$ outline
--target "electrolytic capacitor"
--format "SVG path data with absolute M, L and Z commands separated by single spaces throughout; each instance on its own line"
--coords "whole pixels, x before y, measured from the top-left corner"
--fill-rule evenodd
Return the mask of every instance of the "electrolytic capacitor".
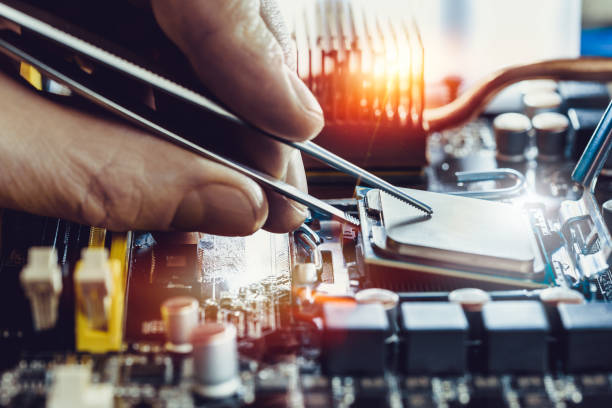
M 558 111 L 562 103 L 562 98 L 558 93 L 550 91 L 539 91 L 525 94 L 523 98 L 524 110 L 525 114 L 530 118 L 533 118 L 537 114 L 545 112 L 554 112 Z
M 166 349 L 173 352 L 180 353 L 187 353 L 191 351 L 191 345 L 189 342 L 191 331 L 198 325 L 199 319 L 199 306 L 198 301 L 194 298 L 183 296 L 168 298 L 161 306 L 161 313 L 165 328 L 167 337 Z
M 531 93 L 540 92 L 553 92 L 557 91 L 558 86 L 556 81 L 549 79 L 537 79 L 533 80 L 529 80 L 521 81 L 518 85 L 523 96 Z
M 569 121 L 567 117 L 562 114 L 554 112 L 545 112 L 534 116 L 532 120 L 533 127 L 536 135 L 536 144 L 538 148 L 538 159 L 546 161 L 552 161 L 557 160 L 563 157 L 566 148 L 567 132 L 569 125 Z
M 190 339 L 193 349 L 194 376 L 196 381 L 194 392 L 208 398 L 223 398 L 228 397 L 235 393 L 240 385 L 236 333 L 235 326 L 216 323 L 205 323 L 198 326 L 192 331 Z
M 528 145 L 529 137 L 529 133 L 531 129 L 531 121 L 527 116 L 517 113 L 504 113 L 496 117 L 493 122 L 493 126 L 494 130 L 497 147 L 497 157 L 502 160 L 517 162 L 525 160 L 524 152 Z

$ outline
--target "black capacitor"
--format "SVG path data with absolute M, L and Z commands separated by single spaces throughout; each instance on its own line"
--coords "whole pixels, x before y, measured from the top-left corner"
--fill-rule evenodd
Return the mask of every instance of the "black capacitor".
M 547 369 L 548 355 L 548 349 L 547 338 L 549 330 L 549 326 L 545 312 L 541 303 L 537 301 L 495 301 L 485 304 L 482 310 L 486 349 L 488 371 L 497 374 L 516 372 L 521 373 L 542 373 Z
M 389 321 L 393 331 L 397 331 L 398 310 L 398 306 L 400 302 L 398 294 L 389 290 L 378 288 L 368 288 L 359 291 L 355 295 L 355 300 L 360 304 L 364 304 L 377 303 L 382 305 L 386 312 Z
M 607 200 L 609 201 L 604 202 L 602 206 L 602 213 L 604 221 L 609 231 L 612 231 L 612 200 Z
M 569 108 L 567 112 L 571 126 L 570 130 L 571 152 L 573 159 L 578 160 L 584 151 L 586 146 L 596 127 L 604 113 L 604 109 L 597 108 L 595 109 Z M 607 161 L 604 167 L 607 167 Z
M 555 112 L 546 112 L 535 115 L 532 120 L 533 127 L 535 131 L 536 140 L 536 144 L 538 148 L 538 159 L 546 161 L 554 161 L 562 158 L 565 152 L 567 137 L 567 132 L 569 125 L 569 121 L 565 115 Z
M 606 303 L 591 302 L 582 304 L 559 304 L 558 310 L 564 333 L 562 338 L 564 354 L 563 358 L 567 372 L 609 371 L 612 366 L 612 349 L 610 345 L 612 341 L 612 304 Z
M 362 304 L 335 302 L 328 302 L 323 304 L 323 314 L 324 326 L 322 338 L 322 357 L 324 370 L 327 374 L 336 375 L 382 375 L 385 370 L 385 340 L 389 332 L 389 323 L 384 307 L 378 303 Z
M 532 127 L 530 119 L 525 115 L 518 113 L 505 113 L 497 116 L 494 120 L 493 125 L 497 148 L 497 157 L 502 160 L 517 162 L 525 160 L 524 153 L 529 141 L 529 133 Z
M 610 95 L 605 83 L 577 81 L 562 81 L 558 87 L 558 91 L 564 101 L 566 108 L 588 108 L 605 109 L 610 100 Z
M 461 374 L 466 370 L 467 356 L 468 322 L 461 305 L 449 302 L 406 302 L 401 305 L 401 329 L 403 370 L 407 373 Z

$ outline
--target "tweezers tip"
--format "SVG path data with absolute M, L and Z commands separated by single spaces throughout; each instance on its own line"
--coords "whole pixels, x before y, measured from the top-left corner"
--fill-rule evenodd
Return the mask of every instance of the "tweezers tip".
M 344 216 L 345 220 L 352 224 L 356 226 L 360 226 L 360 221 L 355 217 L 347 213 L 344 213 Z

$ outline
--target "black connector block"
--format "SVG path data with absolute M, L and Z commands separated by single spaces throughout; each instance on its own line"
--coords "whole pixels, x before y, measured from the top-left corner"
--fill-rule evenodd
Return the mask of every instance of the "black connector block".
M 448 374 L 461 374 L 466 370 L 468 329 L 468 322 L 461 306 L 455 303 L 443 302 L 406 302 L 401 305 L 401 359 L 403 366 L 403 371 L 409 373 Z
M 516 373 L 541 373 L 546 371 L 548 360 L 548 346 L 547 341 L 549 326 L 543 306 L 537 301 L 494 301 L 486 304 L 483 308 L 482 312 L 485 335 L 484 343 L 486 348 L 487 364 L 488 371 L 495 374 Z

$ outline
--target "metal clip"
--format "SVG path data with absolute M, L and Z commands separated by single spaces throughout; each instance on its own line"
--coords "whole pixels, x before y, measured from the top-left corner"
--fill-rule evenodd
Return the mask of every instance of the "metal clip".
M 449 192 L 445 194 L 492 200 L 497 199 L 509 198 L 520 194 L 526 182 L 525 177 L 522 173 L 516 170 L 508 168 L 502 168 L 489 171 L 474 171 L 456 172 L 455 175 L 457 183 L 469 183 L 483 181 L 510 179 L 514 179 L 515 183 L 509 187 L 475 191 L 459 191 Z
M 302 224 L 303 225 L 294 232 L 294 235 L 296 239 L 303 247 L 310 256 L 312 263 L 314 263 L 317 270 L 321 269 L 323 265 L 322 255 L 319 246 L 322 242 L 321 238 L 316 232 L 306 225 Z

